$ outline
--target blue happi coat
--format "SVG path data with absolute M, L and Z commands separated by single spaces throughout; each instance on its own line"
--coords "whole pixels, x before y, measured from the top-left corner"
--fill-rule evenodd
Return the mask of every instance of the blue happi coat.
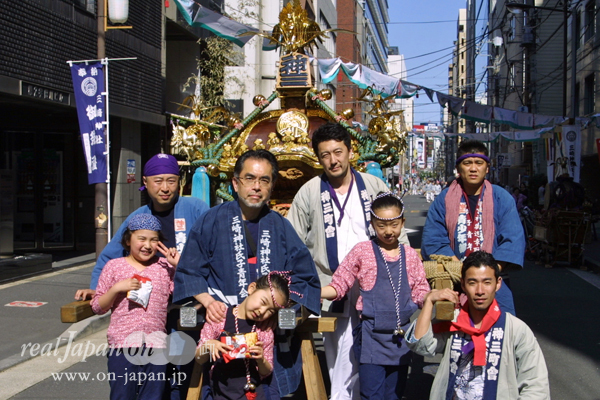
M 228 306 L 233 306 L 242 302 L 247 295 L 247 288 L 250 283 L 249 278 L 248 249 L 240 206 L 236 200 L 212 208 L 198 219 L 194 225 L 176 271 L 173 298 L 174 302 L 203 293 L 208 293 Z M 260 276 L 273 270 L 284 271 L 292 271 L 290 290 L 300 293 L 302 298 L 291 292 L 291 299 L 304 306 L 314 314 L 320 314 L 320 283 L 313 260 L 308 250 L 288 221 L 278 213 L 270 210 L 259 220 L 259 236 L 255 241 L 257 248 L 257 267 Z M 301 377 L 301 360 L 298 343 L 293 340 L 290 349 L 287 340 L 279 341 L 276 334 L 276 343 L 283 343 L 284 347 L 275 347 L 275 374 L 281 396 L 297 390 Z
M 174 219 L 185 221 L 185 223 L 181 223 L 175 227 L 175 232 L 176 246 L 179 252 L 182 251 L 187 241 L 190 230 L 194 223 L 203 213 L 209 209 L 208 205 L 203 201 L 197 198 L 191 197 L 178 197 L 174 207 Z M 126 256 L 127 254 L 121 243 L 122 237 L 131 218 L 139 213 L 152 214 L 151 202 L 150 204 L 140 207 L 129 215 L 119 228 L 105 248 L 102 251 L 92 272 L 90 288 L 95 290 L 98 282 L 99 277 L 106 263 L 110 260 Z
M 492 254 L 496 260 L 508 263 L 518 267 L 523 267 L 525 244 L 524 233 L 516 207 L 514 199 L 506 190 L 496 185 L 492 185 L 492 190 L 494 209 L 494 217 L 495 237 Z M 454 251 L 451 247 L 445 220 L 446 211 L 445 198 L 449 189 L 445 188 L 429 208 L 426 221 L 423 230 L 421 252 L 424 260 L 428 260 L 430 255 L 436 254 L 450 256 L 456 255 L 460 260 L 465 256 L 459 252 L 458 235 L 455 231 L 455 238 Z
M 494 219 L 495 235 L 492 254 L 497 261 L 507 262 L 507 268 L 521 268 L 523 265 L 525 248 L 526 244 L 523 230 L 514 199 L 506 190 L 496 185 L 492 185 L 492 190 L 494 209 Z M 454 251 L 451 247 L 445 220 L 446 210 L 445 199 L 449 188 L 445 188 L 430 206 L 422 235 L 421 254 L 424 260 L 430 260 L 429 255 L 436 255 L 455 256 L 461 260 L 465 257 L 459 250 L 458 232 L 455 231 Z M 496 298 L 503 311 L 516 315 L 512 293 L 507 285 L 503 284 L 496 294 Z M 466 201 L 463 196 L 462 201 Z
M 237 201 L 233 201 L 214 207 L 200 217 L 193 226 L 183 253 L 177 268 L 173 298 L 174 302 L 192 296 L 208 292 L 216 299 L 230 306 L 239 305 L 247 295 L 245 291 L 250 283 L 249 279 L 248 252 L 245 240 L 236 243 L 236 237 L 241 236 L 245 239 L 241 210 Z M 259 237 L 256 241 L 257 249 L 257 261 L 261 276 L 273 270 L 282 271 L 291 271 L 292 284 L 290 289 L 302 294 L 301 298 L 292 293 L 292 300 L 304 306 L 314 314 L 320 314 L 320 284 L 314 263 L 308 250 L 289 222 L 277 212 L 269 211 L 259 221 Z M 236 221 L 239 223 L 240 230 L 234 232 Z M 240 251 L 240 244 L 243 258 L 239 258 L 236 249 Z

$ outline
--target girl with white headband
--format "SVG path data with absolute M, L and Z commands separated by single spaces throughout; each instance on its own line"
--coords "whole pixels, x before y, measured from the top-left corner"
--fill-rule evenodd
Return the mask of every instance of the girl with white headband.
M 416 251 L 408 245 L 401 245 L 398 240 L 404 223 L 404 206 L 401 198 L 389 192 L 379 194 L 371 204 L 371 223 L 376 233 L 376 238 L 357 244 L 334 272 L 331 284 L 322 288 L 321 298 L 332 300 L 341 300 L 358 280 L 361 297 L 357 300 L 356 308 L 361 314 L 361 321 L 354 331 L 354 355 L 359 361 L 360 394 L 362 399 L 380 398 L 391 399 L 401 399 L 405 388 L 408 370 L 412 355 L 403 338 L 405 330 L 409 324 L 411 315 L 422 306 L 424 297 L 430 290 L 422 263 Z

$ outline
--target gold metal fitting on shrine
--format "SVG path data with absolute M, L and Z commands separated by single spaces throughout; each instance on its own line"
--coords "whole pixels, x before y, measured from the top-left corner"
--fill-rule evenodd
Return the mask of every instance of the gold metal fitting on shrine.
M 341 114 L 344 119 L 348 120 L 354 117 L 354 110 L 350 108 L 349 108 L 342 111 Z
M 329 89 L 324 89 L 319 92 L 319 93 L 324 100 L 330 100 L 332 97 L 332 91 Z
M 218 177 L 220 173 L 218 166 L 211 164 L 209 166 L 208 164 L 207 170 L 208 174 L 213 177 Z
M 236 126 L 235 125 L 242 122 L 242 121 L 238 116 L 234 115 L 230 115 L 227 120 L 227 123 L 228 127 L 232 128 Z
M 254 96 L 253 100 L 253 104 L 257 107 L 259 106 L 261 102 L 262 102 L 267 99 L 262 95 L 259 94 L 259 95 Z

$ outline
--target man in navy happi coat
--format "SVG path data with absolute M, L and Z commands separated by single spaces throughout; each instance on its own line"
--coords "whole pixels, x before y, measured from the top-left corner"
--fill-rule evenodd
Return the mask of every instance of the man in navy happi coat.
M 457 154 L 456 168 L 460 177 L 456 180 L 437 197 L 429 209 L 423 230 L 421 252 L 423 259 L 428 260 L 431 255 L 453 256 L 456 261 L 461 261 L 472 252 L 482 250 L 492 254 L 499 263 L 504 274 L 510 268 L 522 268 L 525 248 L 524 233 L 513 198 L 506 190 L 484 179 L 489 171 L 490 160 L 487 149 L 483 143 L 475 140 L 466 140 L 460 144 Z M 507 285 L 502 285 L 495 297 L 503 311 L 516 315 L 512 294 Z
M 270 271 L 291 271 L 291 299 L 304 306 L 314 314 L 320 314 L 320 284 L 314 263 L 309 252 L 289 222 L 278 213 L 270 210 L 267 206 L 278 171 L 277 161 L 271 153 L 265 150 L 247 151 L 236 162 L 232 184 L 239 200 L 222 204 L 211 209 L 199 218 L 194 225 L 178 266 L 175 278 L 174 301 L 194 296 L 206 310 L 206 320 L 216 323 L 225 318 L 226 307 L 240 304 L 248 295 L 247 290 L 249 284 Z M 283 346 L 276 346 L 276 356 L 272 387 L 278 388 L 279 394 L 283 396 L 296 390 L 301 379 L 301 357 L 295 345 L 289 348 L 287 340 L 276 335 L 276 342 Z M 278 396 L 271 391 L 272 398 Z

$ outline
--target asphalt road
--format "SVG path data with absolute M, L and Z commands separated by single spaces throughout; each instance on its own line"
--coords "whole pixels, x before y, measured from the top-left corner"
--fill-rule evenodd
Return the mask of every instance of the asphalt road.
M 75 290 L 89 287 L 92 266 L 83 266 L 63 270 L 56 272 L 6 284 L 0 286 L 0 304 L 2 308 L 0 314 L 0 321 L 3 331 L 4 340 L 0 341 L 0 360 L 22 352 L 22 344 L 35 343 L 42 343 L 57 337 L 71 325 L 60 322 L 60 306 L 74 301 Z M 18 307 L 4 306 L 16 301 L 35 302 L 45 303 L 38 307 Z
M 595 273 L 563 268 L 547 269 L 528 261 L 524 270 L 510 273 L 510 284 L 514 294 L 517 316 L 525 321 L 535 333 L 545 356 L 549 372 L 552 398 L 560 400 L 600 400 L 600 282 L 600 278 Z M 55 359 L 49 358 L 44 366 L 40 366 L 40 357 L 0 373 L 0 399 L 107 399 L 109 392 L 108 383 L 97 379 L 85 381 L 77 378 L 72 381 L 58 381 L 51 376 L 51 372 L 91 372 L 90 378 L 101 377 L 106 371 L 105 357 L 92 356 L 85 362 L 66 363 L 58 365 Z M 54 319 L 60 317 L 54 305 L 43 313 L 12 315 L 5 319 L 5 315 L 14 311 L 2 310 L 3 330 L 11 334 L 4 335 L 0 350 L 0 357 L 12 354 L 26 342 L 33 340 L 47 342 L 65 329 L 65 325 L 57 324 Z M 80 269 L 60 278 L 50 276 L 46 282 L 37 282 L 39 299 L 50 298 L 49 290 L 59 292 L 57 303 L 70 301 L 71 292 L 89 277 L 89 269 Z M 422 230 L 429 205 L 422 196 L 408 196 L 405 198 L 408 235 L 413 247 L 419 248 Z M 419 400 L 428 398 L 428 389 L 436 369 L 435 360 L 420 360 L 411 375 L 404 399 Z M 28 300 L 21 297 L 16 285 L 8 288 L 0 287 L 0 300 Z M 82 340 L 101 340 L 103 332 Z M 303 393 L 299 392 L 292 398 L 304 399 Z M 23 389 L 7 390 L 17 385 Z M 34 376 L 34 370 L 43 372 Z

